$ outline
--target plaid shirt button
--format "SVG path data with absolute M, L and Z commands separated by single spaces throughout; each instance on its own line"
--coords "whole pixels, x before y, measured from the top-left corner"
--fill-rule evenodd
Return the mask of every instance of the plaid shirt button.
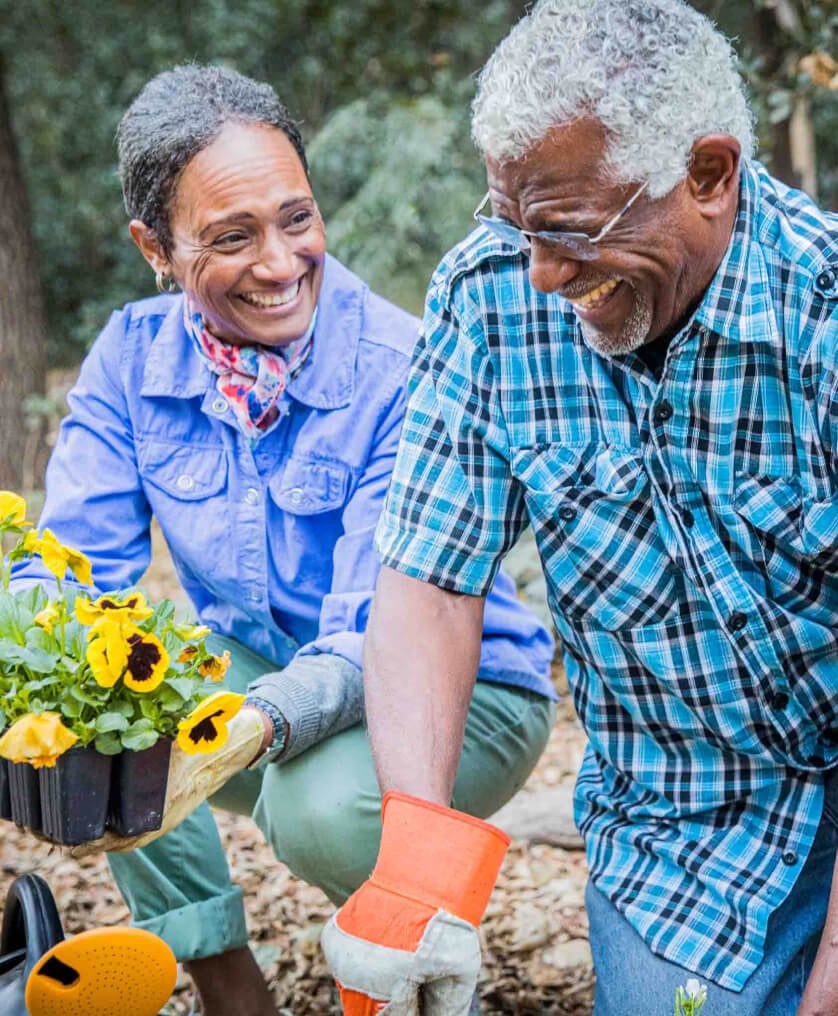
M 574 507 L 567 505 L 560 507 L 559 516 L 563 521 L 568 522 L 574 521 L 577 515 L 577 511 Z
M 788 866 L 794 866 L 798 861 L 798 856 L 796 852 L 789 850 L 783 853 L 781 858 L 783 863 Z
M 668 420 L 673 416 L 674 410 L 670 402 L 666 400 L 662 400 L 655 409 L 653 414 L 655 422 L 664 422 Z
M 783 709 L 789 704 L 789 696 L 786 692 L 778 691 L 770 695 L 768 702 L 771 707 L 778 710 Z
M 826 269 L 817 276 L 816 283 L 821 290 L 830 291 L 834 291 L 836 287 L 836 273 L 831 269 Z
M 746 614 L 740 611 L 734 611 L 729 616 L 726 623 L 728 628 L 731 632 L 737 632 L 745 628 L 748 622 L 748 618 Z

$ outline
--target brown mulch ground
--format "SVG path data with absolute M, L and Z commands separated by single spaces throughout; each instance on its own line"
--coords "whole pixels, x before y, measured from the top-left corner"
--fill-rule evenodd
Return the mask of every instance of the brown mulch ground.
M 583 901 L 586 872 L 583 852 L 533 843 L 512 842 L 481 929 L 484 967 L 481 979 L 482 1011 L 487 1014 L 590 1016 L 593 982 Z M 299 1016 L 324 1016 L 341 1011 L 319 945 L 320 930 L 333 909 L 322 892 L 296 879 L 272 854 L 253 821 L 221 813 L 218 818 L 235 882 L 243 886 L 254 952 L 274 991 L 277 1005 Z M 67 934 L 95 927 L 128 923 L 129 916 L 102 856 L 75 861 L 4 822 L 0 828 L 0 903 L 15 875 L 34 870 L 46 877 L 57 899 Z M 550 742 L 526 789 L 571 785 L 584 748 L 584 737 L 569 701 L 565 696 Z M 142 584 L 152 598 L 177 595 L 176 580 L 158 538 L 155 562 Z M 189 1012 L 192 994 L 188 978 L 182 976 L 164 1014 L 172 1016 Z M 561 691 L 562 675 L 557 672 L 556 681 Z

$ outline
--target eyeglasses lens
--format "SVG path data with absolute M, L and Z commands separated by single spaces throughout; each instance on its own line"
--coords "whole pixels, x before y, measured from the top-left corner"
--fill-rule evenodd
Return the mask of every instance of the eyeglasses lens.
M 536 237 L 551 248 L 566 253 L 569 257 L 579 260 L 595 260 L 599 258 L 599 251 L 589 238 L 581 234 L 538 233 Z M 477 214 L 476 218 L 496 236 L 504 242 L 514 247 L 520 252 L 527 253 L 531 250 L 531 238 L 514 225 L 497 218 Z

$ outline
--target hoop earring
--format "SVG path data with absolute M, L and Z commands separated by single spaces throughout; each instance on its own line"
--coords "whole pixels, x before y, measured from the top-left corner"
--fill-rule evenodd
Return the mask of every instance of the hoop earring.
M 158 270 L 155 277 L 155 281 L 156 287 L 160 293 L 167 294 L 173 294 L 177 292 L 179 288 L 177 283 L 173 277 Z

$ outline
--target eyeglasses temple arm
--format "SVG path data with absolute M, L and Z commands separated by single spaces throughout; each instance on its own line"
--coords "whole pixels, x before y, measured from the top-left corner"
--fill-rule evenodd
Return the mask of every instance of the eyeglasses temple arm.
M 590 243 L 597 243 L 625 214 L 639 197 L 648 188 L 648 180 L 640 186 L 621 209 L 606 223 L 595 237 L 590 238 Z

